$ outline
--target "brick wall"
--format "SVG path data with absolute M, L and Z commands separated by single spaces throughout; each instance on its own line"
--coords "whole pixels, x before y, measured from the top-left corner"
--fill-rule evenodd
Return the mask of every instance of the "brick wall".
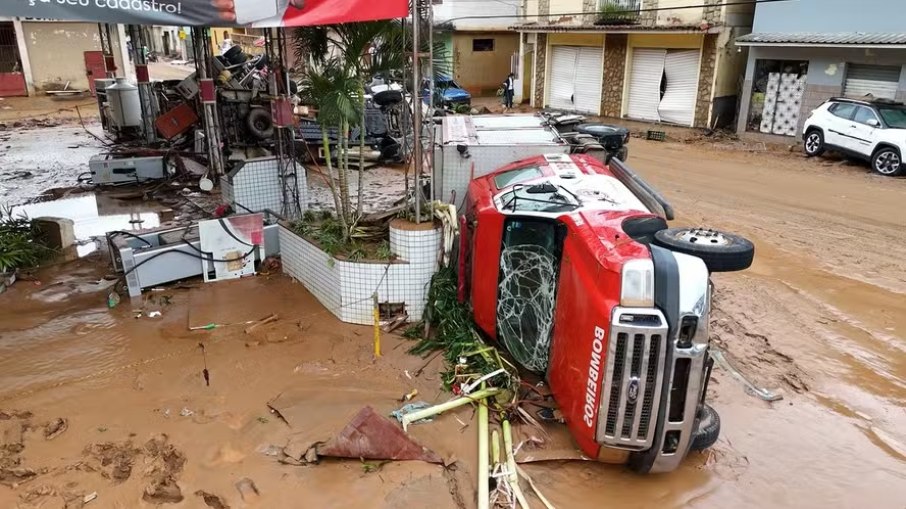
M 534 69 L 535 73 L 534 106 L 538 108 L 544 107 L 545 74 L 546 62 L 547 40 L 547 34 L 539 33 L 537 36 L 537 42 L 535 50 L 536 60 Z
M 699 81 L 699 89 L 694 120 L 694 126 L 705 128 L 709 127 L 709 115 L 710 111 L 713 80 L 716 65 L 717 47 L 717 34 L 706 34 L 704 38 Z
M 800 115 L 797 133 L 800 132 L 810 112 L 831 97 L 842 95 L 842 86 L 830 85 L 818 85 L 807 83 L 806 88 L 803 94 L 800 110 Z
M 605 39 L 604 56 L 604 72 L 602 96 L 602 115 L 606 117 L 621 117 L 622 95 L 625 73 L 628 38 L 627 34 L 608 34 Z

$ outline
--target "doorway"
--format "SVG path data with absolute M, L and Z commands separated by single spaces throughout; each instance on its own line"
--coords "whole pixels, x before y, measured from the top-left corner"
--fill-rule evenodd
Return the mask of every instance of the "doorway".
M 11 22 L 0 22 L 0 97 L 28 96 L 26 81 L 23 71 L 16 38 L 15 25 Z

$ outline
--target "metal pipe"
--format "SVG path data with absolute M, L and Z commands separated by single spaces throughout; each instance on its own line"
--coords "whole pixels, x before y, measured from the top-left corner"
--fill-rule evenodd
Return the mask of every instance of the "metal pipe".
M 435 192 L 436 186 L 436 177 L 434 169 L 436 161 L 435 162 L 436 125 L 434 120 L 435 114 L 435 84 L 434 61 L 434 13 L 433 2 L 428 11 L 429 21 L 429 60 L 428 70 L 429 76 L 429 99 L 428 108 L 430 121 L 428 131 L 428 144 L 430 148 L 428 154 L 428 169 L 431 173 L 431 189 L 432 199 L 438 199 Z
M 420 91 L 420 19 L 419 0 L 412 0 L 413 31 L 413 55 L 412 59 L 413 75 L 413 119 L 414 141 L 413 145 L 415 209 L 416 224 L 420 224 L 421 206 L 421 197 L 422 191 L 420 183 L 421 171 L 423 163 L 422 158 L 422 103 Z

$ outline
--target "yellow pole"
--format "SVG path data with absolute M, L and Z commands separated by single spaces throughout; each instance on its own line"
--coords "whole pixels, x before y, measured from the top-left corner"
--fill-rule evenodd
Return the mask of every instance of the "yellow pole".
M 378 297 L 376 291 L 373 295 L 373 306 L 374 328 L 374 356 L 377 358 L 381 357 L 380 334 L 380 319 Z
M 478 403 L 478 472 L 478 509 L 489 509 L 489 473 L 488 428 L 489 424 L 488 405 L 487 400 L 479 400 Z

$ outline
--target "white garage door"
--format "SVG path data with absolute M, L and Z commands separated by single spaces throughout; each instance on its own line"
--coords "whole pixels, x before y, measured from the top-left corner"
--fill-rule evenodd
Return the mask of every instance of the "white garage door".
M 567 46 L 553 46 L 551 53 L 551 74 L 549 98 L 549 104 L 551 108 L 570 111 L 599 114 L 600 109 L 603 73 L 602 64 L 602 48 Z
M 633 49 L 627 116 L 635 119 L 655 121 L 660 121 L 658 110 L 660 100 L 660 86 L 663 75 L 666 55 L 666 50 L 660 49 Z
M 846 97 L 861 98 L 869 94 L 877 98 L 895 99 L 899 81 L 901 68 L 896 66 L 885 66 L 854 64 L 847 64 L 847 73 L 844 92 Z
M 578 52 L 578 48 L 566 46 L 552 46 L 552 56 L 549 104 L 553 109 L 573 110 L 573 97 L 575 89 L 575 80 L 576 60 Z
M 666 78 L 666 89 L 658 107 L 659 114 L 662 121 L 685 125 L 692 125 L 694 120 L 695 107 L 698 90 L 699 66 L 699 50 L 684 50 L 680 51 L 668 51 L 665 59 L 664 70 Z
M 692 125 L 694 121 L 694 112 L 698 90 L 699 50 L 634 49 L 633 52 L 627 113 L 628 117 L 642 120 L 670 122 L 685 125 Z M 662 79 L 665 83 L 664 95 L 660 95 Z

